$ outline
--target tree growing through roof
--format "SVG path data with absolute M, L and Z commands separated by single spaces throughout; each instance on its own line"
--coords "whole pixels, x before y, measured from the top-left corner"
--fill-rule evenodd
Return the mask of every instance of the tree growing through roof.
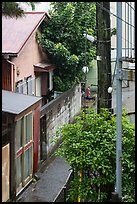
M 4 15 L 4 16 L 13 18 L 16 17 L 16 18 L 21 17 L 24 15 L 24 10 L 21 8 L 20 3 L 22 2 L 2 2 L 2 15 Z M 40 2 L 23 2 L 31 6 L 32 10 L 35 10 L 35 4 Z
M 91 42 L 87 41 L 83 35 L 85 31 L 86 32 L 91 35 L 95 36 L 96 14 L 96 8 L 95 3 L 85 2 L 52 2 L 51 4 L 52 6 L 49 12 L 50 20 L 43 25 L 42 34 L 38 39 L 41 44 L 43 49 L 55 65 L 56 69 L 54 73 L 54 87 L 59 91 L 66 91 L 74 85 L 80 82 L 83 76 L 82 67 L 85 66 L 90 66 L 90 62 L 94 59 L 95 55 L 95 47 Z

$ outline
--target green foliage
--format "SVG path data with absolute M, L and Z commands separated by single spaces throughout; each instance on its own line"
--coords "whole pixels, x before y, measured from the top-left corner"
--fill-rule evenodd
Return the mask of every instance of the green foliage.
M 7 17 L 13 18 L 16 17 L 16 18 L 23 17 L 24 15 L 24 10 L 21 8 L 20 3 L 22 2 L 2 2 L 2 14 Z M 24 2 L 27 4 L 31 6 L 32 10 L 35 10 L 35 4 L 40 2 Z
M 67 162 L 71 165 L 75 172 L 77 172 L 74 180 L 70 189 L 69 198 L 73 203 L 79 195 L 83 200 L 90 202 L 105 201 L 109 199 L 110 192 L 114 191 L 116 176 L 116 119 L 115 115 L 110 113 L 107 109 L 101 109 L 100 113 L 95 113 L 94 109 L 86 109 L 86 113 L 83 109 L 79 116 L 75 117 L 75 122 L 72 124 L 65 125 L 61 128 L 59 133 L 63 138 L 63 142 L 57 152 L 57 154 L 65 158 Z M 122 159 L 122 193 L 123 197 L 126 201 L 135 200 L 135 130 L 134 125 L 131 125 L 126 117 L 126 113 L 123 113 L 122 120 L 122 148 L 123 152 Z M 79 182 L 79 177 L 78 172 L 83 171 L 82 186 Z
M 84 176 L 84 178 L 82 182 L 81 183 L 78 177 L 74 177 L 76 178 L 71 182 L 71 189 L 69 189 L 69 193 L 67 197 L 67 201 L 73 202 L 77 202 L 78 198 L 78 195 L 80 198 L 82 203 L 83 202 L 102 202 L 106 199 L 107 195 L 105 192 L 101 192 L 99 193 L 97 189 L 93 183 L 95 182 L 92 182 L 93 180 L 86 176 Z
M 49 12 L 51 19 L 43 25 L 42 36 L 40 41 L 44 51 L 46 52 L 49 58 L 55 64 L 56 68 L 54 75 L 55 76 L 54 81 L 54 86 L 56 90 L 61 91 L 67 90 L 71 87 L 76 84 L 82 79 L 83 75 L 82 68 L 85 64 L 85 60 L 87 67 L 95 56 L 95 48 L 90 41 L 87 41 L 83 34 L 85 31 L 94 36 L 95 34 L 95 21 L 96 17 L 95 10 L 95 4 L 86 2 L 52 2 L 52 10 Z M 85 40 L 86 42 L 86 49 L 85 46 Z M 60 81 L 63 82 L 59 85 Z
M 122 164 L 122 185 L 123 201 L 134 202 L 135 202 L 135 124 L 130 124 L 130 122 L 126 117 L 126 112 L 124 112 L 122 119 L 123 123 L 122 124 L 122 132 L 123 130 L 122 139 L 122 147 L 123 151 Z
M 23 12 L 23 8 L 22 10 L 17 2 L 2 2 L 2 14 L 7 17 L 13 17 L 11 18 L 16 17 L 22 17 L 24 13 Z

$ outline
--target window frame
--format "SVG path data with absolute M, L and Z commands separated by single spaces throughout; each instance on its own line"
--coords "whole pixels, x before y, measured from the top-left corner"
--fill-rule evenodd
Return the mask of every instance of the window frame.
M 16 190 L 17 195 L 24 186 L 32 179 L 33 169 L 33 111 L 30 111 L 25 115 L 21 117 L 16 121 L 15 134 L 15 141 L 16 163 L 16 183 L 17 185 Z M 30 135 L 29 136 L 29 140 L 26 139 L 28 138 L 24 138 L 28 135 L 26 134 L 27 124 L 28 126 L 30 125 L 31 122 L 31 130 L 30 127 L 29 127 L 29 131 L 31 131 Z M 30 122 L 28 123 L 27 117 L 29 116 L 30 114 Z M 21 130 L 16 129 L 19 128 L 18 125 L 21 122 L 20 128 Z M 16 139 L 20 138 L 21 142 Z M 28 151 L 28 155 L 26 158 L 26 155 Z M 18 136 L 18 132 L 20 135 L 20 137 L 19 137 Z M 17 145 L 20 143 L 22 146 Z M 17 160 L 21 159 L 20 160 L 20 161 Z M 17 180 L 20 179 L 19 181 Z M 30 154 L 29 152 L 30 150 Z M 28 156 L 28 160 L 27 159 Z M 29 168 L 29 172 L 28 170 Z

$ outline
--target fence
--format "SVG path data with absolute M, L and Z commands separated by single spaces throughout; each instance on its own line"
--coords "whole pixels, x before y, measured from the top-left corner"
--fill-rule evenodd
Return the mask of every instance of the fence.
M 41 108 L 40 119 L 40 126 L 41 124 L 40 131 L 41 129 L 40 138 L 40 158 L 41 160 L 45 160 L 49 158 L 53 153 L 57 147 L 58 143 L 62 140 L 60 139 L 62 138 L 57 136 L 56 131 L 64 124 L 66 124 L 71 123 L 75 115 L 76 115 L 80 112 L 81 108 L 81 87 L 82 86 L 78 85 L 60 95 Z M 57 141 L 58 138 L 58 142 Z
M 66 202 L 67 201 L 67 197 L 68 191 L 70 187 L 70 184 L 73 179 L 73 170 L 71 170 L 69 175 L 67 179 L 65 184 L 63 186 L 58 194 L 55 199 L 54 202 Z

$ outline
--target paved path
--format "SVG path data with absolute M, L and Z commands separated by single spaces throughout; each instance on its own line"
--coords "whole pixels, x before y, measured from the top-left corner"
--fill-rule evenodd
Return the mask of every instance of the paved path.
M 38 172 L 37 174 L 40 179 L 36 182 L 31 184 L 21 195 L 18 199 L 17 202 L 54 202 L 58 194 L 64 185 L 68 178 L 71 172 L 70 168 L 71 168 L 69 164 L 67 164 L 63 158 L 58 157 L 54 157 L 53 161 L 49 164 L 43 172 Z

